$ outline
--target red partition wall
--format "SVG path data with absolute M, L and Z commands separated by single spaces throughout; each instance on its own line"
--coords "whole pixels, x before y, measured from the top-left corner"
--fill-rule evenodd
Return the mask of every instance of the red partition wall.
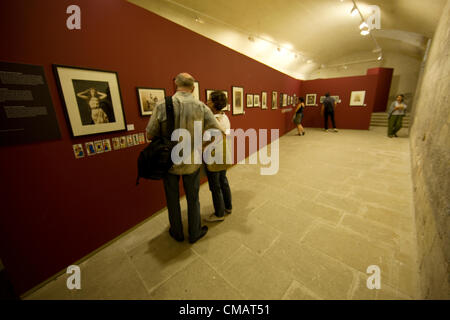
M 231 85 L 244 87 L 245 93 L 260 93 L 267 90 L 269 110 L 246 109 L 246 115 L 230 116 L 233 128 L 279 128 L 281 135 L 294 127 L 289 120 L 293 114 L 270 109 L 272 91 L 285 92 L 290 94 L 299 93 L 300 81 L 290 77 L 147 11 L 121 0 L 79 0 L 75 1 L 31 0 L 0 1 L 0 31 L 3 45 L 0 54 L 1 61 L 43 65 L 62 135 L 62 140 L 0 148 L 0 165 L 2 206 L 0 217 L 0 257 L 19 295 L 38 284 L 150 216 L 166 205 L 161 181 L 143 181 L 139 187 L 135 186 L 137 156 L 142 147 L 134 147 L 76 160 L 71 145 L 143 131 L 149 119 L 139 115 L 136 86 L 166 88 L 166 94 L 173 94 L 172 80 L 178 72 L 189 72 L 199 81 L 201 99 L 205 98 L 205 89 L 226 89 L 231 96 Z M 80 138 L 71 138 L 52 70 L 52 64 L 59 64 L 117 71 L 127 123 L 135 126 L 135 131 Z M 71 31 L 66 28 L 66 8 L 74 3 L 81 7 L 82 29 Z
M 376 97 L 373 112 L 385 112 L 387 108 L 392 79 L 394 69 L 390 68 L 373 68 L 367 70 L 367 75 L 377 75 L 378 79 L 377 84 Z
M 317 106 L 313 107 L 308 106 L 304 112 L 303 125 L 307 127 L 323 128 L 323 118 L 320 113 L 321 106 L 320 101 L 320 96 L 324 96 L 328 92 L 333 96 L 339 96 L 342 102 L 337 105 L 335 112 L 336 128 L 347 129 L 351 129 L 368 130 L 370 125 L 370 120 L 375 101 L 378 81 L 378 75 L 367 75 L 365 76 L 360 76 L 302 81 L 301 86 L 301 96 L 304 97 L 308 94 L 317 94 Z M 366 91 L 365 102 L 366 106 L 350 106 L 350 97 L 352 91 Z

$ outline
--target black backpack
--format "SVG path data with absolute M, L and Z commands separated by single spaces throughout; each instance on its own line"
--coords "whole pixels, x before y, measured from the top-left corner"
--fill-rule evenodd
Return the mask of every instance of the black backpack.
M 171 153 L 173 148 L 177 142 L 171 141 L 171 136 L 174 129 L 174 113 L 172 97 L 166 97 L 165 101 L 167 121 L 167 129 L 165 133 L 161 131 L 160 136 L 154 137 L 150 144 L 141 152 L 138 158 L 138 174 L 136 182 L 138 186 L 140 178 L 155 180 L 160 180 L 166 175 L 169 169 L 173 166 L 173 162 L 171 158 Z

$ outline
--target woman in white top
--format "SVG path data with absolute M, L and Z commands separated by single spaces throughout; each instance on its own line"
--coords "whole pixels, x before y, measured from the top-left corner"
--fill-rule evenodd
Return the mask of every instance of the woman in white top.
M 206 169 L 209 185 L 212 195 L 215 212 L 209 216 L 206 220 L 211 222 L 224 220 L 225 213 L 231 214 L 232 210 L 232 205 L 231 192 L 226 174 L 226 164 L 222 167 L 218 166 L 207 166 Z M 230 122 L 226 114 L 222 111 L 227 105 L 227 97 L 222 91 L 215 91 L 211 93 L 210 98 L 207 102 L 208 107 L 210 108 L 214 115 L 223 132 L 229 135 L 230 126 Z M 218 167 L 220 171 L 215 171 L 218 169 L 212 169 Z

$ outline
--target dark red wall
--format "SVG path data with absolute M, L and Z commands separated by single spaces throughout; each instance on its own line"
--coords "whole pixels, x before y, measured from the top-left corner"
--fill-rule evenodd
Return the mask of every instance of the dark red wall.
M 385 112 L 387 107 L 389 96 L 394 69 L 390 68 L 373 68 L 367 70 L 367 75 L 377 75 L 378 79 L 377 83 L 376 96 L 373 112 Z
M 347 129 L 352 129 L 369 130 L 371 115 L 375 101 L 378 79 L 378 75 L 367 75 L 365 76 L 360 76 L 302 81 L 301 86 L 301 96 L 305 97 L 308 94 L 317 94 L 317 101 L 318 107 L 307 107 L 304 113 L 303 124 L 307 127 L 324 128 L 323 118 L 320 114 L 321 105 L 320 102 L 320 96 L 324 96 L 327 91 L 333 96 L 339 96 L 342 102 L 337 105 L 335 112 L 336 128 Z M 349 107 L 351 91 L 362 91 L 366 90 L 365 103 L 368 106 L 360 107 Z
M 134 147 L 78 160 L 74 158 L 71 145 L 106 138 L 113 138 L 127 133 L 104 134 L 87 138 L 71 138 L 52 71 L 52 63 L 115 71 L 118 73 L 127 123 L 134 124 L 137 132 L 143 132 L 148 120 L 139 115 L 136 86 L 166 88 L 167 95 L 173 93 L 172 79 L 178 72 L 190 72 L 200 83 L 201 100 L 205 95 L 205 89 L 227 89 L 231 95 L 231 85 L 244 87 L 245 93 L 268 92 L 268 103 L 270 107 L 272 90 L 299 95 L 300 81 L 292 78 L 149 12 L 121 0 L 16 0 L 0 2 L 0 30 L 3 45 L 0 54 L 1 61 L 43 65 L 62 134 L 62 140 L 34 144 L 0 148 L 0 163 L 2 208 L 0 219 L 0 256 L 17 292 L 22 293 L 43 281 L 148 217 L 166 205 L 161 182 L 143 181 L 139 187 L 135 186 L 137 156 L 142 147 Z M 232 128 L 280 128 L 280 136 L 293 128 L 291 121 L 292 113 L 283 113 L 279 110 L 246 109 L 245 116 L 230 116 Z M 82 14 L 82 30 L 70 31 L 66 28 L 66 8 L 73 4 L 80 5 Z

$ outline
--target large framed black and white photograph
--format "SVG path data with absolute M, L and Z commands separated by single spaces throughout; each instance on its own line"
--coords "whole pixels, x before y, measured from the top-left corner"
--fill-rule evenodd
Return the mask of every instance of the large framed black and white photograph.
M 137 92 L 140 110 L 142 116 L 151 116 L 157 104 L 165 100 L 165 89 L 158 89 L 138 87 Z
M 233 115 L 245 114 L 244 113 L 244 89 L 241 87 L 237 87 L 233 86 L 232 88 L 233 108 Z
M 58 65 L 53 65 L 59 91 L 65 108 L 67 117 L 74 137 L 77 137 L 102 133 L 121 131 L 126 129 L 126 124 L 119 84 L 117 72 L 81 68 Z
M 316 102 L 317 94 L 306 94 L 306 101 L 305 105 L 308 106 L 316 106 Z

